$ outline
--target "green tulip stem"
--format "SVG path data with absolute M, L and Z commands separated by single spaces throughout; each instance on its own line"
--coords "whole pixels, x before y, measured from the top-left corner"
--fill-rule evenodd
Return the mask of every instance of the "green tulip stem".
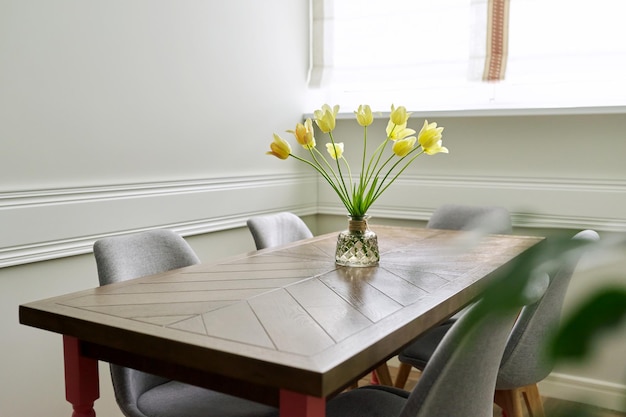
M 384 184 L 386 180 L 391 173 L 397 166 L 399 164 L 412 153 L 421 147 L 418 146 L 412 150 L 406 155 L 397 161 L 387 173 L 380 184 L 378 189 L 375 193 L 373 199 L 370 204 L 371 204 L 396 180 L 415 159 L 424 153 L 423 149 L 418 153 L 412 157 L 396 175 L 385 185 Z
M 367 168 L 366 178 L 365 182 L 366 184 L 370 182 L 377 165 L 383 153 L 385 147 L 389 139 L 387 137 L 377 148 L 374 152 L 368 164 L 368 170 Z M 372 163 L 376 155 L 378 155 L 378 159 L 372 167 Z
M 365 161 L 367 153 L 367 126 L 362 127 L 364 131 L 363 138 L 364 136 L 363 147 L 363 152 L 362 163 L 360 179 L 359 187 L 359 191 L 361 191 L 364 187 L 366 182 L 364 181 L 365 177 L 363 174 L 365 170 Z
M 335 180 L 334 184 L 336 185 L 335 189 L 338 194 L 341 190 L 341 194 L 345 200 L 349 202 L 350 200 L 349 194 L 346 189 L 341 187 L 343 177 L 339 171 L 339 177 L 323 154 L 316 149 L 318 148 L 313 148 L 314 152 L 310 149 L 313 158 L 319 167 L 326 173 L 326 171 L 319 162 L 316 157 L 315 152 L 320 157 L 328 169 L 332 174 Z M 331 177 L 327 174 L 329 179 Z M 326 180 L 330 182 L 330 179 Z
M 334 183 L 332 179 L 328 174 L 321 166 L 314 163 L 306 159 L 297 156 L 293 154 L 289 154 L 294 158 L 309 165 L 317 171 L 325 179 L 338 195 L 342 201 L 347 210 L 350 212 L 351 208 L 351 205 L 347 196 L 345 196 L 341 189 Z
M 345 183 L 344 177 L 341 170 L 339 158 L 337 156 L 337 150 L 334 138 L 331 130 L 330 132 L 329 130 L 328 134 L 330 138 L 333 148 L 335 156 L 334 160 L 335 159 L 339 176 L 341 180 L 340 182 L 346 195 L 350 195 L 349 194 L 347 187 Z

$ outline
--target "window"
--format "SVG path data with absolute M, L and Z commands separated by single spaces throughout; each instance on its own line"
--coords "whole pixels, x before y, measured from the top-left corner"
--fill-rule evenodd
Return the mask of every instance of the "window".
M 386 111 L 391 103 L 402 104 L 413 110 L 449 110 L 626 106 L 626 23 L 626 2 L 622 0 L 508 0 L 508 54 L 504 80 L 496 82 L 482 82 L 485 53 L 488 0 L 312 0 L 313 19 L 311 87 L 318 88 L 328 102 L 352 107 L 367 102 L 378 110 Z

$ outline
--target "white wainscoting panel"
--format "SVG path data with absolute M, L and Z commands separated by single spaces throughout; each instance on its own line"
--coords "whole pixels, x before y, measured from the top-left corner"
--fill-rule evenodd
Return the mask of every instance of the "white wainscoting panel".
M 0 193 L 0 222 L 3 228 L 0 238 L 0 267 L 15 265 L 89 252 L 94 241 L 101 237 L 155 228 L 171 228 L 185 236 L 242 227 L 249 216 L 289 209 L 299 215 L 327 214 L 342 215 L 347 213 L 330 187 L 314 173 L 309 174 L 274 175 L 136 184 Z M 501 205 L 510 210 L 515 227 L 580 229 L 589 228 L 601 231 L 626 231 L 626 181 L 620 180 L 433 176 L 427 178 L 405 175 L 397 180 L 375 203 L 369 213 L 373 217 L 425 221 L 439 205 L 447 203 Z
M 405 175 L 397 179 L 374 204 L 369 212 L 373 217 L 419 220 L 427 220 L 435 209 L 442 204 L 451 203 L 455 204 L 484 205 L 490 204 L 504 206 L 511 212 L 514 226 L 536 228 L 578 229 L 589 228 L 605 231 L 626 231 L 626 181 L 609 179 L 603 180 L 576 179 L 480 177 L 474 176 L 432 176 L 424 177 Z M 320 181 L 319 202 L 319 214 L 346 214 L 346 210 L 329 186 Z
M 285 210 L 291 211 L 299 215 L 309 215 L 317 213 L 317 179 L 314 174 L 298 175 L 282 175 L 229 178 L 218 178 L 201 180 L 114 185 L 107 186 L 0 193 L 0 222 L 2 229 L 0 236 L 0 267 L 9 266 L 90 252 L 95 240 L 107 236 L 156 228 L 171 228 L 184 236 L 198 234 L 244 226 L 249 216 Z

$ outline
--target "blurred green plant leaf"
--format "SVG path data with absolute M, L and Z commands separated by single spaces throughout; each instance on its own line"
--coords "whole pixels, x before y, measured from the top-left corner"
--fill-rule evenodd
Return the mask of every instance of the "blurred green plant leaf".
M 556 360 L 580 360 L 590 353 L 594 340 L 604 333 L 616 329 L 626 317 L 626 288 L 605 287 L 593 294 L 577 307 L 574 312 L 561 326 L 549 345 L 549 352 Z
M 497 309 L 501 310 L 513 307 L 520 307 L 528 303 L 525 291 L 534 278 L 543 273 L 548 273 L 551 277 L 562 264 L 565 257 L 570 256 L 579 257 L 584 253 L 596 246 L 596 242 L 583 240 L 576 240 L 567 235 L 559 235 L 550 237 L 525 252 L 500 269 L 487 289 L 484 294 L 484 304 L 486 309 Z

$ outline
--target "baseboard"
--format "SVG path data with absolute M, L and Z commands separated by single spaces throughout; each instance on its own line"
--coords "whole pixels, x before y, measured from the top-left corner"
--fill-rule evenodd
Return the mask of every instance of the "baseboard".
M 543 381 L 539 383 L 539 389 L 542 396 L 589 404 L 603 408 L 622 412 L 626 412 L 626 385 L 618 384 L 592 379 L 557 373 L 552 373 Z
M 626 385 L 615 384 L 603 381 L 569 375 L 558 373 L 552 373 L 546 379 L 539 383 L 540 394 L 544 397 L 553 398 L 587 404 L 603 408 L 622 412 L 626 412 Z M 389 360 L 388 364 L 393 373 L 396 373 L 400 363 L 395 356 Z
M 598 380 L 557 373 L 552 373 L 546 379 L 539 383 L 540 394 L 544 397 L 554 398 L 564 400 L 592 405 L 606 409 L 622 412 L 626 412 L 626 385 L 616 384 Z M 388 364 L 394 375 L 396 373 L 400 363 L 395 356 L 389 360 Z

